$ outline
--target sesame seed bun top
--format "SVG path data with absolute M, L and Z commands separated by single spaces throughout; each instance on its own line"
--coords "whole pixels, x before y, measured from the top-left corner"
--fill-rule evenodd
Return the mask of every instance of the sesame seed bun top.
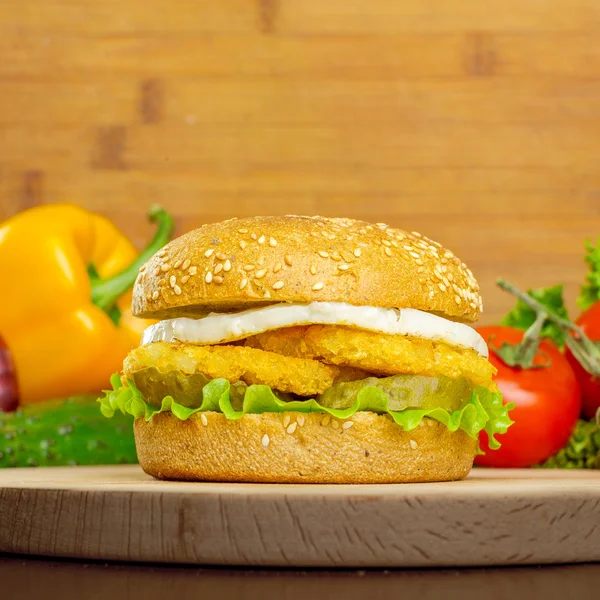
M 236 219 L 205 225 L 170 242 L 141 268 L 134 287 L 133 314 L 140 317 L 165 318 L 181 316 L 197 317 L 212 312 L 236 311 L 275 303 L 325 301 L 385 307 L 412 308 L 435 313 L 454 320 L 472 322 L 478 319 L 482 306 L 478 284 L 470 270 L 450 251 L 416 232 L 408 232 L 385 225 L 340 218 L 287 216 Z

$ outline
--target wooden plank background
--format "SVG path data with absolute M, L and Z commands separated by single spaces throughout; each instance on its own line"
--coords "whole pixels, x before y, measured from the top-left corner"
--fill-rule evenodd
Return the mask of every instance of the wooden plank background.
M 513 302 L 494 287 L 495 276 L 502 275 L 525 287 L 565 282 L 571 307 L 585 272 L 582 247 L 585 238 L 600 236 L 600 4 L 595 0 L 436 0 L 404 2 L 383 0 L 6 0 L 0 3 L 0 220 L 34 204 L 70 200 L 110 216 L 141 246 L 152 230 L 143 219 L 148 204 L 158 201 L 175 214 L 179 231 L 235 215 L 292 213 L 353 216 L 419 230 L 449 246 L 471 266 L 483 287 L 486 323 L 497 319 Z

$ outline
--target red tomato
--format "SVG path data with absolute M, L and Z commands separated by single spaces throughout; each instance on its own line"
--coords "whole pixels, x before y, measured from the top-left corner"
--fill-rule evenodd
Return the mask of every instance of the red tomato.
M 508 414 L 514 422 L 507 432 L 496 436 L 501 445 L 500 450 L 489 450 L 485 432 L 480 436 L 481 447 L 487 454 L 476 457 L 476 464 L 487 466 L 515 468 L 532 466 L 544 461 L 562 448 L 571 436 L 581 412 L 581 391 L 575 375 L 564 355 L 550 341 L 541 341 L 540 350 L 534 360 L 534 364 L 543 364 L 547 361 L 542 352 L 551 360 L 551 366 L 544 368 L 526 369 L 512 368 L 503 363 L 490 347 L 490 361 L 498 370 L 495 380 L 504 398 L 505 403 L 512 402 L 517 406 Z M 505 342 L 512 345 L 522 342 L 524 331 L 502 325 L 477 328 L 489 345 L 499 348 Z
M 600 379 L 589 374 L 578 362 L 567 348 L 566 355 L 577 377 L 582 391 L 583 411 L 584 415 L 589 419 L 593 419 L 600 405 Z M 600 302 L 597 302 L 581 314 L 576 323 L 580 326 L 583 331 L 592 341 L 600 343 Z

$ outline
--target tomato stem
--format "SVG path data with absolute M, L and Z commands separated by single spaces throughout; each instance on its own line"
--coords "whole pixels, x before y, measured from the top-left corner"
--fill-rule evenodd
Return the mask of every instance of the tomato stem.
M 538 313 L 534 322 L 525 333 L 521 343 L 513 345 L 505 342 L 498 348 L 491 344 L 494 338 L 490 338 L 489 343 L 491 349 L 507 366 L 516 367 L 523 369 L 533 369 L 546 368 L 551 366 L 551 360 L 545 353 L 539 350 L 539 346 L 541 341 L 540 334 L 542 328 L 547 317 L 545 312 Z M 535 363 L 534 361 L 538 353 L 547 359 L 544 363 Z
M 530 308 L 536 312 L 536 321 L 530 330 L 541 320 L 542 325 L 545 320 L 549 320 L 555 324 L 562 330 L 565 335 L 565 342 L 567 346 L 571 351 L 576 359 L 587 372 L 600 378 L 600 350 L 585 334 L 582 329 L 572 322 L 568 320 L 546 311 L 545 307 L 531 296 L 523 292 L 505 280 L 498 278 L 497 285 L 502 289 L 510 293 L 518 298 Z

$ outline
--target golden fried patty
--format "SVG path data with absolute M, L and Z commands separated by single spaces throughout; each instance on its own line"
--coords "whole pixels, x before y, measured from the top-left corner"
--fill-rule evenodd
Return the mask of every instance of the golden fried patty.
M 444 375 L 452 378 L 465 377 L 475 384 L 490 387 L 495 369 L 487 360 L 471 349 L 456 347 L 443 342 L 405 336 L 384 334 L 340 326 L 328 326 L 314 325 L 274 330 L 248 338 L 246 342 L 247 347 L 257 348 L 289 357 L 318 360 L 326 364 L 358 368 L 378 375 L 415 374 L 430 376 Z
M 154 367 L 163 372 L 178 370 L 186 374 L 201 372 L 209 378 L 225 378 L 232 382 L 243 381 L 248 384 L 263 384 L 280 391 L 309 396 L 319 394 L 331 387 L 336 382 L 363 378 L 367 375 L 361 371 L 340 368 L 307 358 L 291 358 L 271 352 L 253 348 L 233 345 L 211 346 L 199 346 L 188 344 L 159 342 L 134 349 L 124 361 L 124 376 L 131 378 L 134 372 L 146 367 Z

